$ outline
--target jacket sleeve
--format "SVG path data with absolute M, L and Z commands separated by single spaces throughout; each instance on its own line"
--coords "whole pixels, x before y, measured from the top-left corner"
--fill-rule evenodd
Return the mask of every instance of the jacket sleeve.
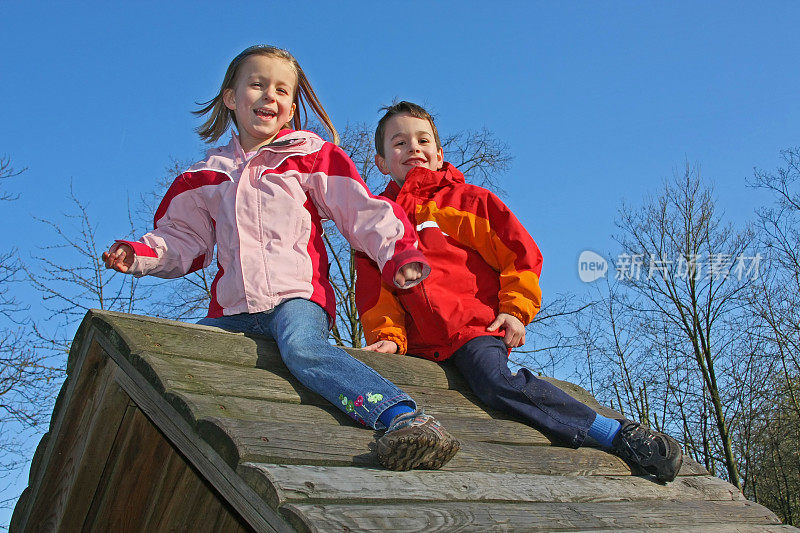
M 425 256 L 417 249 L 416 235 L 406 215 L 398 205 L 388 199 L 375 197 L 370 193 L 349 157 L 339 147 L 326 142 L 317 157 L 312 171 L 308 177 L 308 187 L 315 204 L 322 215 L 334 221 L 337 227 L 354 249 L 364 252 L 377 263 L 383 280 L 394 287 L 394 277 L 401 267 L 412 262 L 420 262 L 423 266 L 423 276 L 413 284 L 419 283 L 431 272 Z
M 148 275 L 165 278 L 176 278 L 209 265 L 213 255 L 215 239 L 215 229 L 213 220 L 199 197 L 197 187 L 189 172 L 178 177 L 169 188 L 157 210 L 154 219 L 154 229 L 144 235 L 137 241 L 117 240 L 117 244 L 125 243 L 132 247 L 135 253 L 135 257 L 129 273 L 137 277 Z
M 382 281 L 377 265 L 362 252 L 356 252 L 356 303 L 366 339 L 368 345 L 383 340 L 394 341 L 398 346 L 397 353 L 403 354 L 407 353 L 407 337 L 405 323 L 405 311 L 400 304 L 392 287 Z
M 499 295 L 499 312 L 513 315 L 526 325 L 531 322 L 541 307 L 541 292 L 539 281 L 542 265 L 542 254 L 531 236 L 507 206 L 495 195 L 484 189 L 473 187 L 474 195 L 469 195 L 455 216 L 456 211 L 444 212 L 439 224 L 443 231 L 476 250 L 489 265 L 498 272 L 500 284 Z

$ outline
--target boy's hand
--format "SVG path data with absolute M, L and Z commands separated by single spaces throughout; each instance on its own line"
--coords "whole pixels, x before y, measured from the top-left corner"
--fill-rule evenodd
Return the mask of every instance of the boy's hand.
M 128 244 L 119 244 L 113 252 L 114 246 L 109 251 L 102 254 L 102 258 L 105 263 L 106 268 L 113 269 L 122 273 L 126 273 L 133 263 L 134 255 L 133 249 Z
M 389 353 L 393 354 L 397 352 L 398 346 L 394 341 L 386 340 L 381 340 L 364 348 L 364 349 L 381 353 Z
M 395 274 L 394 280 L 397 286 L 403 288 L 410 283 L 415 281 L 422 277 L 422 264 L 419 262 L 411 262 L 401 267 L 396 275 Z
M 505 335 L 503 338 L 504 343 L 510 348 L 518 347 L 523 345 L 525 341 L 525 327 L 519 319 L 509 314 L 503 313 L 499 313 L 496 319 L 487 327 L 487 331 L 495 331 L 499 328 L 505 330 Z

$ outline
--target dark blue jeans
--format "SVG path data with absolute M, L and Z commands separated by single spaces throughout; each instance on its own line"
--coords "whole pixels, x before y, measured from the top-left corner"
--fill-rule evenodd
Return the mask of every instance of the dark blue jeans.
M 285 301 L 269 312 L 236 315 L 201 319 L 198 324 L 213 326 L 230 331 L 259 334 L 272 337 L 277 343 L 282 359 L 290 371 L 303 385 L 322 396 L 357 421 L 375 429 L 384 427 L 379 418 L 385 409 L 400 403 L 416 408 L 415 402 L 404 392 L 371 368 L 328 341 L 328 315 L 318 304 L 298 298 Z
M 469 341 L 454 353 L 450 359 L 464 377 L 472 390 L 484 403 L 493 408 L 521 418 L 540 431 L 553 441 L 576 448 L 582 445 L 589 429 L 596 416 L 596 412 L 550 383 L 536 377 L 525 367 L 513 374 L 508 367 L 508 350 L 500 337 L 482 336 Z

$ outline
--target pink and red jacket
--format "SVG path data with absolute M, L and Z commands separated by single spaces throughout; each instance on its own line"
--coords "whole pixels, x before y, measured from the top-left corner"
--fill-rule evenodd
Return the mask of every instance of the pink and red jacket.
M 247 159 L 235 135 L 229 144 L 209 150 L 205 158 L 177 177 L 167 192 L 154 217 L 154 229 L 137 241 L 117 241 L 131 246 L 136 254 L 130 272 L 136 276 L 178 277 L 210 265 L 216 244 L 218 273 L 213 282 L 208 317 L 267 311 L 290 298 L 304 298 L 320 304 L 331 317 L 335 317 L 335 295 L 328 278 L 328 260 L 323 240 L 322 219 L 332 219 L 353 248 L 367 253 L 379 266 L 383 280 L 392 285 L 394 276 L 403 265 L 417 260 L 423 264 L 423 279 L 430 271 L 424 256 L 418 251 L 415 233 L 403 211 L 395 203 L 370 194 L 349 157 L 338 147 L 307 131 L 282 130 L 273 142 Z

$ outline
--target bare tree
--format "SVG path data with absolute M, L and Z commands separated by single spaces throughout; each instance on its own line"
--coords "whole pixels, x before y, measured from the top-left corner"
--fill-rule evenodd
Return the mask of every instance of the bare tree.
M 455 165 L 463 173 L 470 183 L 486 188 L 500 195 L 504 196 L 505 192 L 501 185 L 501 175 L 509 169 L 513 159 L 507 144 L 497 139 L 491 131 L 484 127 L 479 130 L 469 130 L 457 132 L 442 138 L 443 150 L 448 161 Z
M 24 168 L 18 170 L 13 167 L 11 159 L 9 156 L 0 156 L 0 180 L 4 180 L 10 178 L 21 175 L 26 169 Z M 9 201 L 17 199 L 18 195 L 13 194 L 3 190 L 0 190 L 0 201 Z
M 773 353 L 779 362 L 783 380 L 787 386 L 786 391 L 791 408 L 800 416 L 800 396 L 791 385 L 800 375 L 800 188 L 800 147 L 782 151 L 781 156 L 785 164 L 775 172 L 755 171 L 755 186 L 771 192 L 775 199 L 775 206 L 760 209 L 758 213 L 761 240 L 767 252 L 770 269 L 755 288 L 751 302 L 761 322 L 760 334 L 769 341 Z
M 800 188 L 800 147 L 781 151 L 782 165 L 775 171 L 755 170 L 752 186 L 771 192 L 774 204 L 758 210 L 759 237 L 765 251 L 769 268 L 752 288 L 748 301 L 755 323 L 750 329 L 751 337 L 762 371 L 747 408 L 740 445 L 740 453 L 746 463 L 744 491 L 748 497 L 771 508 L 786 522 L 795 525 L 800 524 L 800 464 L 797 459 L 797 444 L 800 440 L 800 322 Z
M 12 287 L 21 281 L 24 270 L 17 251 L 12 249 L 0 252 L 0 507 L 5 508 L 12 504 L 17 495 L 9 493 L 6 480 L 18 471 L 27 460 L 27 453 L 22 436 L 47 418 L 57 376 L 60 370 L 50 359 L 48 353 L 36 349 L 31 322 L 26 307 L 13 294 Z M 9 157 L 2 157 L 0 161 L 0 180 L 20 175 L 23 171 L 14 171 Z M 13 201 L 17 196 L 0 189 L 0 201 Z
M 542 308 L 526 328 L 526 344 L 522 347 L 514 348 L 509 359 L 512 366 L 525 367 L 548 376 L 558 375 L 566 379 L 580 379 L 582 368 L 575 366 L 575 353 L 581 351 L 585 345 L 582 332 L 570 326 L 571 322 L 584 314 L 592 306 L 592 302 L 579 301 L 571 294 L 565 293 L 556 295 L 548 300 L 545 296 Z
M 38 255 L 34 256 L 32 265 L 25 268 L 29 282 L 42 296 L 42 304 L 47 314 L 47 326 L 36 325 L 36 329 L 39 339 L 66 354 L 72 339 L 73 327 L 90 308 L 97 308 L 125 312 L 134 312 L 138 280 L 134 277 L 121 275 L 111 270 L 106 269 L 100 258 L 106 247 L 97 240 L 98 223 L 92 220 L 87 204 L 79 199 L 70 186 L 72 211 L 63 215 L 61 221 L 35 217 L 37 221 L 49 227 L 54 235 L 54 243 L 40 248 Z
M 621 253 L 613 264 L 619 284 L 611 285 L 600 306 L 594 309 L 593 331 L 584 329 L 589 343 L 587 353 L 598 355 L 592 378 L 600 384 L 599 391 L 619 408 L 633 413 L 644 422 L 677 435 L 682 432 L 685 450 L 714 473 L 721 474 L 737 487 L 741 486 L 730 424 L 738 420 L 740 404 L 736 400 L 748 367 L 738 363 L 751 353 L 743 301 L 747 291 L 758 277 L 760 256 L 751 252 L 754 239 L 751 230 L 736 231 L 731 224 L 724 224 L 716 209 L 711 189 L 701 180 L 698 167 L 688 166 L 667 183 L 657 196 L 649 198 L 640 206 L 622 206 L 617 223 Z

